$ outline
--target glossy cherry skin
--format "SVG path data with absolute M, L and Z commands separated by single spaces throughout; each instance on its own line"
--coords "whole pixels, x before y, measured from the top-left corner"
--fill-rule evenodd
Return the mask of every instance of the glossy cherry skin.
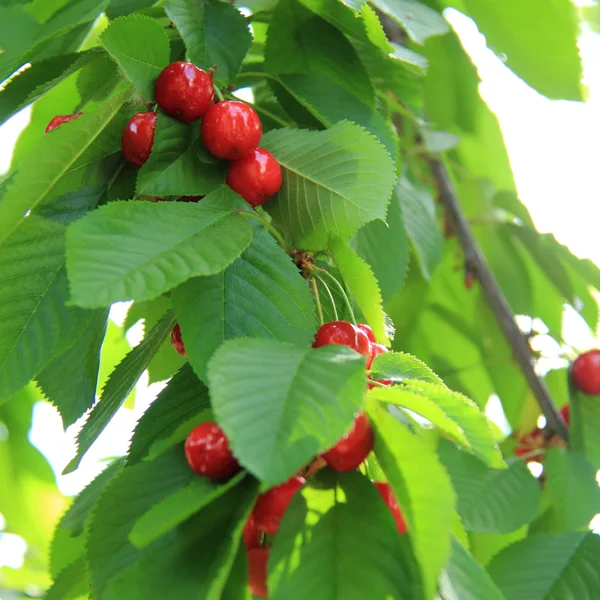
M 383 500 L 387 505 L 395 520 L 398 532 L 401 535 L 405 533 L 407 528 L 399 507 L 395 496 L 389 484 L 385 482 L 375 482 L 376 487 Z
M 155 86 L 155 99 L 162 110 L 171 117 L 187 123 L 197 120 L 204 115 L 212 103 L 214 95 L 214 87 L 210 75 L 192 63 L 184 61 L 177 61 L 164 68 L 158 77 Z
M 374 434 L 365 414 L 361 412 L 356 419 L 352 428 L 333 448 L 322 454 L 322 458 L 326 461 L 329 467 L 335 471 L 340 472 L 352 471 L 357 468 L 367 457 L 370 452 L 373 448 L 374 440 Z
M 203 118 L 201 128 L 202 139 L 207 150 L 213 155 L 221 159 L 234 160 L 241 158 L 258 148 L 262 134 L 262 127 L 260 119 L 252 107 L 241 101 L 222 101 L 210 107 Z
M 370 356 L 371 352 L 371 344 L 365 332 L 347 321 L 332 321 L 321 326 L 316 333 L 313 345 L 314 348 L 332 344 L 347 346 L 366 356 Z
M 267 566 L 269 555 L 269 548 L 255 548 L 247 551 L 248 573 L 248 585 L 251 593 L 255 596 L 262 598 L 268 598 L 267 583 Z
M 279 527 L 282 518 L 287 508 L 293 497 L 300 489 L 305 484 L 306 480 L 300 476 L 294 476 L 286 482 L 269 490 L 263 494 L 259 496 L 252 513 L 254 517 L 258 529 L 270 535 L 275 535 Z
M 374 344 L 376 343 L 376 339 L 373 332 L 371 327 L 369 325 L 365 324 L 357 324 L 356 327 L 365 333 L 371 343 Z
M 265 149 L 257 148 L 244 157 L 231 162 L 227 173 L 226 184 L 254 207 L 258 206 L 264 203 L 280 189 L 282 182 L 282 174 L 280 166 L 275 157 Z
M 560 413 L 563 418 L 568 427 L 570 424 L 570 406 L 571 405 L 567 404 L 560 409 Z
M 600 395 L 600 350 L 595 349 L 582 354 L 575 360 L 572 366 L 571 375 L 574 385 L 586 395 Z
M 173 347 L 178 353 L 187 358 L 187 356 L 179 324 L 177 322 L 172 330 L 170 336 L 170 340 Z
M 245 546 L 247 550 L 261 547 L 262 534 L 257 525 L 252 513 L 248 518 L 244 527 L 243 532 L 243 537 Z
M 135 114 L 127 125 L 122 135 L 122 152 L 128 162 L 135 166 L 140 167 L 147 161 L 150 155 L 153 145 L 156 126 L 156 120 L 157 114 L 154 112 L 143 112 Z
M 82 112 L 78 112 L 70 115 L 59 115 L 54 117 L 48 124 L 45 129 L 45 134 L 55 129 L 61 125 L 77 118 L 83 114 Z
M 196 473 L 217 480 L 229 479 L 241 469 L 239 464 L 231 452 L 227 438 L 222 429 L 214 422 L 205 422 L 197 426 L 188 436 L 185 443 L 185 453 L 189 465 Z

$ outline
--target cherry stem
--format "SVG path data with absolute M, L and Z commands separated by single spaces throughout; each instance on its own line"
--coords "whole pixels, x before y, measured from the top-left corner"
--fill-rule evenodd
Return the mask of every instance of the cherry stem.
M 338 321 L 339 317 L 336 305 L 331 291 L 329 287 L 325 281 L 318 274 L 314 273 L 314 275 L 319 281 L 325 289 L 329 297 L 334 315 L 335 320 Z
M 262 224 L 276 239 L 280 245 L 288 254 L 290 253 L 289 249 L 282 236 L 270 223 L 263 218 L 257 214 L 252 212 L 240 210 L 239 213 L 255 220 Z
M 318 271 L 323 274 L 328 276 L 335 284 L 339 290 L 344 300 L 349 312 L 351 321 L 355 325 L 357 324 L 353 308 L 346 292 L 340 282 L 330 273 L 327 270 L 318 268 Z
M 373 385 L 377 387 L 387 388 L 390 387 L 389 385 L 381 383 L 381 382 L 375 380 L 369 379 L 367 380 L 369 385 Z
M 316 279 L 313 277 L 311 280 L 313 292 L 315 296 L 315 299 L 317 307 L 320 323 L 321 327 L 324 323 L 324 317 L 322 307 L 320 300 L 319 291 L 317 286 Z
M 224 99 L 225 99 L 223 94 L 217 86 L 215 84 L 214 89 L 215 93 L 220 102 L 224 101 Z

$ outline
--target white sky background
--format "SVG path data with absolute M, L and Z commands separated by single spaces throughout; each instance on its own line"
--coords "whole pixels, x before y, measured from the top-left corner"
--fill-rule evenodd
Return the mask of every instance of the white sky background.
M 451 8 L 445 14 L 477 66 L 482 82 L 480 90 L 483 98 L 498 117 L 503 131 L 520 197 L 529 209 L 539 231 L 553 233 L 578 256 L 592 259 L 600 266 L 600 199 L 598 171 L 600 167 L 600 37 L 586 30 L 581 34 L 580 47 L 584 63 L 584 82 L 589 88 L 589 97 L 586 103 L 551 101 L 535 92 L 509 70 L 486 46 L 474 23 Z M 122 409 L 88 454 L 77 472 L 64 477 L 59 474 L 75 453 L 74 439 L 78 424 L 63 432 L 61 418 L 51 405 L 41 402 L 36 406 L 31 441 L 45 454 L 55 470 L 61 491 L 66 494 L 76 494 L 101 470 L 105 459 L 125 452 L 136 421 L 161 388 L 162 383 L 147 387 L 147 378 L 143 378 L 137 390 L 135 411 Z M 0 174 L 8 169 L 13 146 L 20 132 L 29 123 L 29 110 L 25 109 L 0 127 Z M 574 318 L 567 326 L 565 338 L 578 349 L 586 349 L 595 343 Z M 17 565 L 14 541 L 7 548 L 0 535 L 0 563 Z M 111 316 L 119 323 L 125 318 L 126 305 L 114 306 Z M 131 344 L 137 343 L 142 335 L 139 327 L 128 337 Z

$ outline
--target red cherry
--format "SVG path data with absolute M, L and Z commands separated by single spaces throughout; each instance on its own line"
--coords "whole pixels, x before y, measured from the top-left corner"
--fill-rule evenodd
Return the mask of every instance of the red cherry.
M 82 112 L 78 112 L 70 115 L 59 115 L 54 117 L 48 124 L 45 129 L 44 133 L 48 133 L 50 131 L 55 129 L 61 125 L 77 118 L 83 114 Z
M 267 583 L 267 566 L 269 555 L 269 549 L 265 548 L 255 548 L 247 551 L 248 573 L 248 585 L 251 593 L 255 596 L 262 598 L 268 598 Z
M 207 73 L 192 63 L 183 61 L 177 61 L 164 68 L 158 76 L 155 86 L 155 94 L 156 102 L 165 113 L 174 118 L 187 123 L 197 120 L 209 109 L 214 97 L 214 89 L 212 79 Z
M 253 510 L 253 515 L 258 529 L 270 535 L 275 535 L 279 527 L 282 518 L 288 506 L 296 492 L 305 484 L 306 480 L 300 476 L 294 476 L 286 482 L 267 491 L 259 497 Z
M 360 413 L 355 420 L 354 424 L 350 432 L 345 435 L 333 448 L 322 454 L 322 458 L 326 461 L 329 467 L 335 471 L 340 472 L 350 471 L 356 469 L 366 458 L 372 449 L 374 442 L 374 433 L 364 413 Z
M 356 327 L 365 333 L 372 344 L 376 344 L 376 339 L 373 332 L 371 327 L 369 325 L 365 324 L 357 324 Z
M 190 466 L 197 474 L 206 476 L 213 479 L 228 479 L 238 472 L 241 468 L 239 464 L 231 452 L 227 438 L 222 429 L 214 422 L 205 422 L 197 426 L 188 436 L 185 443 L 185 452 L 187 460 Z
M 187 358 L 187 356 L 179 324 L 177 322 L 172 330 L 170 336 L 170 340 L 173 347 L 177 352 Z
M 259 117 L 252 107 L 241 101 L 222 101 L 210 107 L 204 116 L 201 127 L 202 138 L 205 146 L 210 153 L 219 158 L 230 160 L 236 160 L 247 155 L 258 147 L 262 134 L 262 125 Z
M 127 161 L 135 166 L 140 167 L 148 160 L 153 146 L 156 124 L 157 113 L 153 112 L 143 112 L 135 114 L 127 125 L 122 135 L 122 151 Z
M 313 347 L 316 348 L 326 345 L 334 344 L 347 346 L 352 348 L 361 354 L 368 356 L 371 354 L 371 345 L 366 333 L 352 324 L 346 321 L 332 321 L 321 326 L 316 333 Z
M 571 375 L 574 385 L 586 395 L 600 395 L 600 350 L 595 349 L 582 354 L 575 360 L 572 366 Z
M 395 520 L 398 532 L 401 535 L 405 533 L 407 528 L 406 524 L 403 518 L 395 496 L 389 484 L 385 482 L 375 482 L 376 487 L 383 500 L 387 505 Z
M 255 520 L 252 513 L 248 518 L 244 527 L 243 532 L 243 537 L 246 549 L 259 548 L 261 545 L 262 537 L 262 533 L 258 528 Z
M 240 195 L 253 207 L 259 206 L 265 202 L 280 189 L 282 182 L 282 174 L 280 166 L 275 157 L 265 149 L 257 148 L 244 157 L 230 163 L 226 180 L 227 185 Z
M 372 365 L 374 358 L 379 355 L 385 353 L 386 353 L 390 350 L 382 344 L 374 343 L 376 344 L 372 344 L 372 349 L 371 358 L 367 364 L 367 368 L 370 369 Z M 393 384 L 393 380 L 374 380 L 379 383 L 390 386 Z M 368 387 L 376 387 L 371 385 Z M 369 376 L 370 380 L 372 378 Z
M 571 405 L 567 404 L 560 409 L 560 413 L 563 418 L 568 427 L 570 424 L 570 406 Z
M 545 446 L 545 442 L 542 430 L 536 427 L 533 431 L 521 437 L 519 441 L 519 445 L 515 448 L 515 454 L 520 457 L 528 454 L 536 450 L 542 450 Z M 543 454 L 527 457 L 525 460 L 526 463 L 533 462 L 541 462 L 545 458 Z

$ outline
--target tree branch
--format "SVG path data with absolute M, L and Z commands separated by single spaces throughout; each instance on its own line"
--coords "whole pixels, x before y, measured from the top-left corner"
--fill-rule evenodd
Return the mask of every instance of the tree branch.
M 535 372 L 531 359 L 530 350 L 525 337 L 518 327 L 508 304 L 474 238 L 466 218 L 462 211 L 451 180 L 445 166 L 438 160 L 430 160 L 431 168 L 438 185 L 440 196 L 449 219 L 462 247 L 468 265 L 475 272 L 500 327 L 511 348 L 525 378 L 532 391 L 539 406 L 546 419 L 548 428 L 568 442 L 568 428 L 559 413 L 544 382 Z

